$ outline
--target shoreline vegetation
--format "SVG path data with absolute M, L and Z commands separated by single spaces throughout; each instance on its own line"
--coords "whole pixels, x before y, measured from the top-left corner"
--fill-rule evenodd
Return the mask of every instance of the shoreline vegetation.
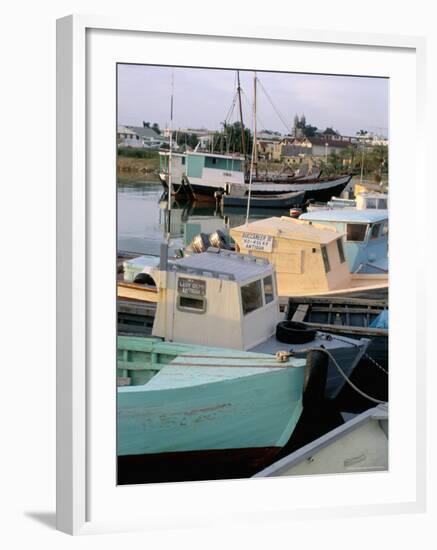
M 157 150 L 153 150 L 130 148 L 118 148 L 117 161 L 117 180 L 121 183 L 126 181 L 142 183 L 149 182 L 155 182 L 158 180 L 159 164 L 159 154 Z

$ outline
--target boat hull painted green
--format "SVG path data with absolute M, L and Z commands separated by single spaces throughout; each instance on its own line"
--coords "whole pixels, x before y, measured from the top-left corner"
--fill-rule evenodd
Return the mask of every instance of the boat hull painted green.
M 147 383 L 118 387 L 117 426 L 119 466 L 130 462 L 138 465 L 143 460 L 156 462 L 159 454 L 164 462 L 199 453 L 213 466 L 231 456 L 240 457 L 242 462 L 253 463 L 258 467 L 267 460 L 288 441 L 301 414 L 305 361 L 296 359 L 281 363 L 270 355 L 217 348 L 172 344 L 144 338 L 119 338 L 119 374 L 131 378 L 133 373 L 140 379 L 141 364 L 145 373 L 149 368 L 156 374 Z

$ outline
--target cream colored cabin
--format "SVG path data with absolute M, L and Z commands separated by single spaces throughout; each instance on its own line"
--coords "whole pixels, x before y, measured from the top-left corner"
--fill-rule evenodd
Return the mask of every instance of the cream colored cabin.
M 268 261 L 224 250 L 211 249 L 207 252 L 186 257 L 170 264 L 167 271 L 160 271 L 157 277 L 159 297 L 152 335 L 161 337 L 168 341 L 247 350 L 271 337 L 274 333 L 280 318 L 278 297 L 274 269 Z
M 387 284 L 387 278 L 369 275 L 364 279 L 354 279 L 349 270 L 343 247 L 343 234 L 330 227 L 286 217 L 274 217 L 257 221 L 231 229 L 230 233 L 237 246 L 237 250 L 242 253 L 264 258 L 273 263 L 276 269 L 279 296 L 294 296 L 313 295 L 362 290 L 369 288 L 384 288 Z

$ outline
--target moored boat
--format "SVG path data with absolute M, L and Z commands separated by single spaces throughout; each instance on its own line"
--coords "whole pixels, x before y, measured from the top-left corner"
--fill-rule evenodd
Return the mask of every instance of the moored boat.
M 356 209 L 340 208 L 336 209 L 318 210 L 302 214 L 299 219 L 311 223 L 321 224 L 327 227 L 331 227 L 340 233 L 345 235 L 344 242 L 344 249 L 349 268 L 352 273 L 388 273 L 388 211 L 377 209 Z
M 295 192 L 276 194 L 254 195 L 250 200 L 250 208 L 279 208 L 283 209 L 299 207 L 304 203 L 305 191 L 300 191 Z M 221 199 L 222 206 L 223 208 L 232 207 L 246 207 L 249 199 L 247 193 L 242 196 L 228 194 L 224 194 Z
M 255 471 L 272 459 L 289 439 L 301 413 L 305 360 L 290 358 L 283 362 L 272 356 L 226 349 L 166 342 L 156 338 L 118 338 L 118 381 L 117 418 L 119 483 L 172 480 L 181 476 L 185 479 L 213 479 L 217 477 L 231 477 Z
M 165 473 L 162 469 L 178 465 L 189 471 L 183 475 L 194 476 L 189 470 L 200 462 L 205 466 L 204 478 L 223 477 L 223 467 L 229 476 L 241 474 L 242 469 L 254 472 L 274 456 L 291 436 L 301 412 L 305 361 L 312 353 L 330 351 L 338 366 L 329 362 L 326 373 L 326 387 L 321 389 L 330 397 L 336 395 L 346 381 L 337 370 L 342 370 L 347 379 L 367 348 L 368 340 L 337 339 L 323 333 L 286 326 L 281 319 L 274 268 L 265 260 L 224 250 L 214 250 L 176 260 L 167 265 L 164 254 L 160 266 L 148 273 L 155 279 L 158 298 L 151 338 L 118 338 L 118 461 L 121 483 L 130 483 L 134 478 L 143 482 L 161 480 Z
M 290 298 L 287 306 L 286 317 L 289 321 L 304 323 L 308 328 L 325 332 L 342 337 L 354 338 L 358 339 L 369 338 L 369 346 L 366 352 L 367 356 L 372 358 L 380 366 L 384 369 L 388 369 L 388 339 L 389 335 L 388 320 L 388 300 L 332 296 L 330 297 L 312 297 Z
M 384 471 L 388 470 L 388 409 L 387 404 L 381 404 L 358 415 L 314 441 L 286 456 L 257 473 L 253 477 L 258 478 L 301 475 L 328 474 Z
M 259 220 L 231 229 L 230 234 L 236 244 L 237 250 L 243 253 L 266 259 L 275 265 L 278 283 L 278 292 L 284 304 L 288 302 L 289 297 L 330 295 L 329 296 L 371 292 L 388 289 L 388 275 L 384 274 L 351 273 L 347 262 L 343 244 L 343 234 L 336 231 L 333 228 L 288 217 L 272 217 L 264 220 Z

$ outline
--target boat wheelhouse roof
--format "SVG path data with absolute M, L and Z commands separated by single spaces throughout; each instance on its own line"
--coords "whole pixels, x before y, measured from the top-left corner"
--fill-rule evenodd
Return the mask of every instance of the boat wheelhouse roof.
M 205 151 L 189 151 L 188 150 L 187 155 L 194 156 L 201 156 L 205 157 L 218 158 L 236 160 L 241 160 L 241 161 L 245 160 L 244 156 L 243 156 L 239 154 L 232 154 L 224 155 L 226 154 L 213 153 Z
M 193 275 L 231 280 L 241 283 L 247 280 L 268 275 L 272 273 L 273 269 L 271 265 L 267 260 L 257 257 L 237 253 L 224 250 L 211 249 L 206 252 L 186 257 L 176 261 L 172 265 L 170 269 L 179 273 L 189 275 Z
M 327 244 L 339 238 L 339 233 L 329 227 L 322 228 L 311 225 L 303 221 L 283 216 L 284 217 L 273 217 L 255 221 L 251 223 L 234 228 L 234 231 L 252 233 L 258 233 L 275 237 L 300 241 L 322 244 Z
M 166 156 L 170 156 L 170 151 L 166 149 L 162 149 L 164 150 L 159 150 L 159 155 Z M 172 156 L 183 157 L 185 157 L 187 153 L 172 151 Z
M 340 208 L 336 209 L 322 209 L 302 214 L 299 219 L 308 221 L 327 222 L 365 223 L 376 223 L 384 221 L 388 219 L 388 210 L 384 210 L 368 209 L 362 210 Z

